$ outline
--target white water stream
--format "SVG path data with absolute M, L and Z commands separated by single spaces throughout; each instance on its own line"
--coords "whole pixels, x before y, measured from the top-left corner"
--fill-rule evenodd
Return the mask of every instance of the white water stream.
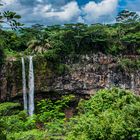
M 28 110 L 27 105 L 27 96 L 26 83 L 26 79 L 25 68 L 25 64 L 23 56 L 22 59 L 22 77 L 23 91 L 23 98 L 24 106 L 24 110 L 27 111 Z
M 29 93 L 29 115 L 32 116 L 34 112 L 34 74 L 33 63 L 32 56 L 29 56 L 29 79 L 28 83 Z
M 24 58 L 22 58 L 22 75 L 23 91 L 23 98 L 24 106 L 24 110 L 28 110 L 27 111 L 30 117 L 31 116 L 34 114 L 34 76 L 33 61 L 33 57 L 31 56 L 29 56 L 29 72 L 28 85 L 28 89 L 29 89 L 28 93 L 28 97 L 27 99 L 26 80 L 25 65 Z

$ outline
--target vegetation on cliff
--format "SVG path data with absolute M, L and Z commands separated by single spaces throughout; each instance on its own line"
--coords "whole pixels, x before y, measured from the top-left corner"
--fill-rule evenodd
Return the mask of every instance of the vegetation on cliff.
M 117 55 L 132 54 L 137 55 L 135 54 L 140 54 L 140 31 L 139 33 L 140 27 L 139 16 L 134 12 L 132 12 L 125 10 L 118 14 L 117 19 L 116 17 L 117 23 L 105 25 L 101 24 L 96 24 L 88 25 L 80 23 L 74 24 L 57 25 L 51 26 L 45 26 L 37 24 L 30 27 L 24 27 L 15 31 L 9 30 L 0 30 L 0 50 L 3 50 L 7 56 L 14 56 L 22 54 L 20 53 L 27 54 L 41 54 L 45 56 L 48 60 L 55 61 L 60 61 L 65 59 L 69 55 L 73 56 L 78 54 L 95 53 L 101 52 L 107 54 Z M 16 14 L 13 18 L 19 18 Z
M 28 55 L 30 54 L 35 55 L 39 55 L 45 57 L 49 63 L 54 64 L 52 69 L 56 70 L 58 74 L 63 72 L 68 67 L 62 63 L 69 57 L 72 58 L 77 58 L 78 55 L 87 54 L 97 53 L 101 53 L 115 55 L 123 55 L 140 55 L 140 18 L 138 14 L 127 10 L 122 10 L 116 18 L 117 23 L 104 25 L 102 24 L 96 24 L 88 25 L 80 23 L 74 24 L 57 25 L 49 26 L 45 26 L 37 24 L 30 26 L 32 27 L 27 27 L 17 28 L 23 25 L 16 21 L 21 17 L 15 13 L 10 11 L 2 13 L 1 21 L 4 22 L 11 23 L 12 29 L 18 29 L 16 30 L 3 30 L 3 28 L 0 29 L 0 67 L 4 61 L 4 58 L 9 57 L 20 57 L 24 55 Z M 127 64 L 122 63 L 127 61 L 119 62 L 120 68 L 124 68 L 132 64 L 130 59 Z M 139 67 L 139 63 L 135 62 L 135 68 Z
M 7 45 L 11 42 L 10 37 L 11 39 L 11 35 L 10 32 L 5 31 L 2 29 L 2 25 L 1 24 L 8 24 L 11 28 L 11 29 L 15 30 L 19 27 L 23 26 L 24 25 L 17 21 L 22 17 L 14 12 L 10 11 L 2 11 L 4 12 L 0 12 L 0 67 L 1 66 L 3 62 L 5 57 L 6 51 L 8 49 Z M 3 5 L 0 0 L 0 6 L 4 6 Z
M 140 22 L 136 22 L 132 24 L 117 23 L 112 25 L 108 25 L 96 24 L 88 26 L 85 24 L 67 24 L 63 26 L 59 26 L 43 27 L 40 30 L 40 26 L 33 26 L 29 28 L 25 28 L 18 31 L 18 33 L 17 33 L 13 31 L 1 31 L 1 39 L 3 39 L 3 43 L 5 43 L 5 49 L 7 48 L 9 50 L 17 52 L 25 51 L 27 54 L 27 49 L 29 52 L 36 53 L 45 53 L 48 51 L 49 53 L 58 54 L 60 53 L 64 55 L 68 54 L 72 54 L 99 52 L 114 54 L 120 54 L 118 53 L 125 54 L 139 54 L 139 48 L 140 41 L 139 43 L 140 37 L 139 39 L 140 34 L 139 32 L 140 26 Z
M 39 25 L 33 26 L 29 28 L 24 28 L 17 31 L 6 31 L 0 30 L 0 53 L 0 57 L 1 65 L 5 57 L 20 57 L 23 55 L 30 55 L 28 54 L 44 56 L 48 63 L 52 65 L 52 69 L 61 74 L 68 67 L 62 62 L 66 62 L 68 57 L 73 59 L 80 55 L 90 54 L 97 53 L 103 53 L 107 55 L 110 54 L 119 58 L 124 55 L 140 55 L 140 22 L 134 22 L 132 23 L 118 23 L 110 25 L 105 25 L 97 24 L 88 26 L 84 24 L 69 24 L 62 26 L 56 25 L 58 26 L 43 27 Z M 123 67 L 124 61 L 120 61 L 119 65 L 124 69 L 132 62 L 132 67 L 134 64 L 136 69 L 140 63 L 134 62 L 128 59 L 128 63 Z

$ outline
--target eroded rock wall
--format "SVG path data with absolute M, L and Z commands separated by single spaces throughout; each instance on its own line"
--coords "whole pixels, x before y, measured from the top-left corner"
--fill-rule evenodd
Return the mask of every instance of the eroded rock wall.
M 106 56 L 102 54 L 94 54 L 92 55 L 84 55 L 72 60 L 70 59 L 66 59 L 65 64 L 67 68 L 68 69 L 62 73 L 64 74 L 56 74 L 55 72 L 56 70 L 52 68 L 48 62 L 43 58 L 35 58 L 34 61 L 35 84 L 35 94 L 42 93 L 42 94 L 46 94 L 51 91 L 68 94 L 70 93 L 81 94 L 81 95 L 86 94 L 93 94 L 98 90 L 103 88 L 107 88 L 113 86 L 118 86 L 122 88 L 134 90 L 137 94 L 139 94 L 140 88 L 140 70 L 138 69 L 134 71 L 122 69 L 120 69 L 118 65 L 118 61 L 119 57 L 107 56 Z M 17 96 L 22 96 L 22 74 L 21 63 L 20 59 L 18 60 L 7 60 L 5 64 L 0 71 L 0 101 L 9 100 Z M 26 59 L 26 75 L 28 81 L 28 62 Z M 134 57 L 133 59 L 140 59 L 135 57 Z

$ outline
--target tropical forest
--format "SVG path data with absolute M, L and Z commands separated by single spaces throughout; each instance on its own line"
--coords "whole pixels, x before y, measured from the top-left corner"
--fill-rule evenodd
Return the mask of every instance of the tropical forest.
M 140 140 L 140 13 L 139 0 L 71 0 L 7 0 L 0 0 L 0 140 L 92 140 Z

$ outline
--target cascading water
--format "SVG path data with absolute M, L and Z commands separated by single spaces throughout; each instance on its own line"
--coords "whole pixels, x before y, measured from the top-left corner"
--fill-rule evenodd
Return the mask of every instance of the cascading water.
M 134 74 L 131 74 L 131 89 L 134 90 L 135 88 L 135 79 L 134 81 L 135 77 L 134 79 Z
M 29 115 L 32 116 L 34 112 L 34 76 L 33 63 L 32 56 L 29 56 L 29 80 L 28 84 L 29 88 Z
M 26 84 L 26 79 L 25 68 L 25 64 L 23 56 L 22 59 L 22 77 L 23 91 L 23 98 L 24 106 L 24 110 L 27 111 L 28 110 L 27 105 L 27 97 Z
M 111 74 L 112 73 L 108 72 L 107 79 L 106 88 L 110 88 L 111 80 Z
M 30 116 L 32 116 L 34 112 L 34 74 L 33 63 L 33 59 L 32 61 L 33 57 L 31 56 L 29 56 L 29 73 L 28 88 L 29 88 L 28 97 L 27 96 L 26 84 L 26 80 L 25 65 L 24 59 L 22 56 L 22 76 L 23 92 L 23 98 L 24 106 L 24 110 L 26 110 Z

